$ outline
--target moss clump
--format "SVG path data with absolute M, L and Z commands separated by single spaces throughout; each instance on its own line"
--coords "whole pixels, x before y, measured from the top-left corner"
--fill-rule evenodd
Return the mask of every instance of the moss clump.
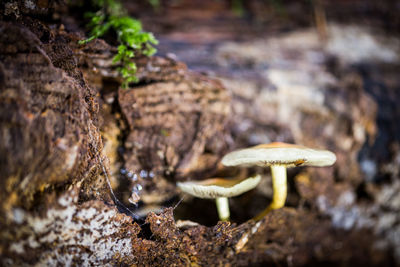
M 114 56 L 113 61 L 114 64 L 119 66 L 118 70 L 123 79 L 122 87 L 127 88 L 129 83 L 138 81 L 136 74 L 137 66 L 132 60 L 138 53 L 150 56 L 157 52 L 153 45 L 159 44 L 152 33 L 143 31 L 140 21 L 126 15 L 126 13 L 120 3 L 114 0 L 93 0 L 93 4 L 100 9 L 96 12 L 89 12 L 85 13 L 85 17 L 89 19 L 88 27 L 90 30 L 89 38 L 80 41 L 80 44 L 84 44 L 102 36 L 110 30 L 115 31 L 119 42 L 118 53 Z

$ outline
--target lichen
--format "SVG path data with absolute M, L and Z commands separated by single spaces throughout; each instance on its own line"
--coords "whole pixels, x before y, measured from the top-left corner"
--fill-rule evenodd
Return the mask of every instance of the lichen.
M 30 254 L 34 251 L 38 252 L 37 264 L 41 266 L 54 266 L 58 264 L 69 265 L 79 262 L 79 265 L 84 266 L 102 265 L 106 263 L 110 264 L 117 257 L 122 258 L 132 255 L 132 240 L 136 235 L 137 232 L 131 218 L 120 213 L 114 208 L 108 207 L 101 202 L 95 201 L 86 202 L 80 206 L 77 202 L 77 194 L 74 192 L 70 192 L 58 198 L 57 205 L 48 209 L 44 216 L 31 214 L 18 209 L 9 214 L 9 218 L 15 223 L 19 225 L 20 229 L 26 236 L 22 239 L 10 240 L 9 251 L 19 255 L 23 258 L 25 254 Z M 121 227 L 125 235 L 120 237 Z

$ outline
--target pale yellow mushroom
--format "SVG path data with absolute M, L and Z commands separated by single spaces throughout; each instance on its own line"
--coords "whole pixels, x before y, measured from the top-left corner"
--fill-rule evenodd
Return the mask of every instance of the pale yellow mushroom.
M 178 182 L 177 186 L 184 192 L 199 198 L 206 199 L 215 199 L 218 213 L 219 217 L 221 221 L 228 221 L 230 216 L 228 198 L 231 197 L 237 196 L 254 188 L 257 186 L 261 179 L 261 176 L 257 175 L 258 176 L 242 179 L 213 178 L 205 180 L 199 181 Z
M 287 195 L 287 183 L 286 168 L 300 166 L 331 166 L 336 160 L 335 154 L 329 151 L 313 149 L 297 145 L 278 142 L 268 144 L 264 144 L 245 149 L 234 151 L 224 156 L 221 163 L 226 166 L 236 166 L 240 165 L 251 166 L 255 165 L 265 167 L 270 165 L 273 185 L 273 198 L 271 203 L 265 210 L 255 217 L 255 219 L 260 219 L 272 209 L 278 209 L 284 206 Z

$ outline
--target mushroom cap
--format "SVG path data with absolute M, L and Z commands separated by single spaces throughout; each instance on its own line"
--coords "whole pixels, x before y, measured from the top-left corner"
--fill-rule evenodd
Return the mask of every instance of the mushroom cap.
M 224 156 L 221 162 L 226 166 L 249 165 L 265 166 L 278 165 L 285 165 L 286 167 L 305 166 L 331 166 L 336 160 L 335 154 L 329 151 L 313 149 L 298 145 L 276 142 L 267 144 L 263 144 L 250 148 L 234 151 Z
M 261 179 L 261 175 L 257 175 L 249 178 L 232 179 L 218 178 L 213 178 L 201 181 L 178 182 L 177 186 L 184 192 L 199 198 L 209 199 L 213 199 L 221 197 L 231 197 L 239 195 L 252 189 L 257 186 Z

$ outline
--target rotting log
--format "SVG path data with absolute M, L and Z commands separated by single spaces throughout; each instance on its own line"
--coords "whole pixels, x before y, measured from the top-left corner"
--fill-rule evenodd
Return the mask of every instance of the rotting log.
M 226 148 L 216 146 L 212 150 L 213 139 L 229 141 L 230 135 L 222 129 L 227 122 L 226 113 L 215 111 L 211 106 L 220 103 L 224 111 L 230 100 L 220 84 L 211 79 L 188 72 L 183 64 L 170 59 L 139 59 L 139 76 L 143 82 L 131 91 L 118 91 L 118 79 L 110 65 L 82 64 L 85 54 L 88 61 L 107 56 L 102 63 L 110 61 L 112 53 L 106 54 L 104 50 L 90 51 L 75 46 L 77 37 L 60 29 L 50 29 L 36 20 L 27 18 L 19 23 L 2 23 L 0 38 L 0 115 L 1 143 L 0 210 L 0 264 L 5 265 L 116 265 L 173 266 L 198 265 L 207 266 L 224 265 L 245 266 L 253 264 L 276 265 L 294 264 L 298 265 L 324 262 L 346 264 L 383 265 L 393 263 L 388 251 L 375 249 L 376 237 L 368 230 L 355 230 L 350 232 L 332 227 L 330 218 L 321 215 L 315 210 L 285 208 L 271 213 L 258 223 L 250 220 L 240 224 L 221 222 L 211 227 L 193 226 L 177 227 L 173 215 L 173 208 L 168 208 L 158 214 L 150 213 L 143 225 L 117 209 L 110 200 L 110 192 L 101 173 L 100 161 L 108 169 L 112 163 L 102 153 L 104 134 L 111 121 L 119 130 L 124 142 L 140 140 L 144 147 L 132 147 L 124 143 L 126 153 L 123 159 L 134 170 L 146 169 L 149 161 L 159 177 L 152 189 L 162 181 L 174 192 L 174 180 L 190 174 L 214 168 L 219 156 Z M 173 98 L 181 93 L 175 89 L 182 88 L 184 96 L 194 96 L 187 113 L 172 112 L 173 121 L 182 123 L 172 127 L 178 129 L 174 136 L 168 131 L 162 131 L 171 121 L 163 120 L 150 126 L 158 128 L 149 139 L 135 124 L 147 118 L 135 116 L 135 112 L 152 106 L 148 100 L 152 91 L 160 102 L 160 108 L 173 104 Z M 187 130 L 191 131 L 192 113 L 200 114 L 195 128 L 199 134 L 192 134 L 184 150 L 180 150 L 181 138 Z M 152 140 L 157 138 L 164 147 L 172 147 L 164 155 L 172 159 L 161 163 L 153 150 L 159 143 Z M 113 102 L 121 106 L 111 118 L 107 111 L 114 109 Z M 204 154 L 207 159 L 199 166 L 194 166 Z M 132 109 L 133 102 L 139 102 L 139 110 Z M 100 40 L 92 45 L 109 46 Z M 114 88 L 102 91 L 106 84 Z M 115 100 L 109 105 L 106 96 Z M 165 93 L 171 99 L 162 99 Z M 211 131 L 209 124 L 215 124 Z M 172 173 L 166 173 L 172 166 Z M 219 94 L 219 102 L 214 97 Z M 142 113 L 148 117 L 152 113 Z

